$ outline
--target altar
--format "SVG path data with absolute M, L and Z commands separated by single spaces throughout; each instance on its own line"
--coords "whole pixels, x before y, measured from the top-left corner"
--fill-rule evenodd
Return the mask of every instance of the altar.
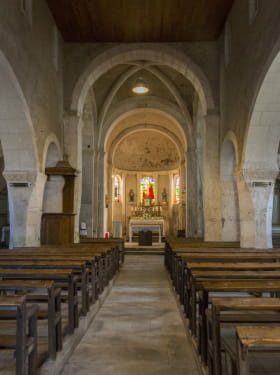
M 132 241 L 133 232 L 148 231 L 157 232 L 158 234 L 158 242 L 162 242 L 162 236 L 165 236 L 164 221 L 164 219 L 156 218 L 157 219 L 150 218 L 152 219 L 134 218 L 129 220 L 129 242 L 133 242 Z

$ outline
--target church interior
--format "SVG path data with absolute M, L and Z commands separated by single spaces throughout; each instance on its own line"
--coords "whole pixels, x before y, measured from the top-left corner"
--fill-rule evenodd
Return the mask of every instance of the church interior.
M 90 375 L 136 375 L 141 373 L 165 375 L 279 375 L 280 323 L 280 6 L 279 0 L 141 0 L 0 0 L 0 355 L 0 375 Z

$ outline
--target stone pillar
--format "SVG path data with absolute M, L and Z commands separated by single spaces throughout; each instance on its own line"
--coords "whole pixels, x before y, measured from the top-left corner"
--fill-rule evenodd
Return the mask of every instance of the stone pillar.
M 220 187 L 219 164 L 219 115 L 215 114 L 208 114 L 205 118 L 205 133 L 203 149 L 204 149 L 203 172 L 203 198 L 204 220 L 204 239 L 207 241 L 221 241 L 221 235 L 222 222 L 221 213 L 221 192 Z
M 240 210 L 240 241 L 241 247 L 248 248 L 272 248 L 272 217 L 273 201 L 274 183 L 279 171 L 274 169 L 268 170 L 254 170 L 245 168 L 235 172 L 237 184 Z
M 105 153 L 103 149 L 99 149 L 97 155 L 97 184 L 98 182 L 97 191 L 97 200 L 98 198 L 97 205 L 97 237 L 104 237 L 104 219 L 105 195 L 104 188 L 105 190 L 104 179 L 104 167 Z
M 7 182 L 9 201 L 10 223 L 10 248 L 26 246 L 40 246 L 40 235 L 41 221 L 42 207 L 43 193 L 46 179 L 46 175 L 31 171 L 4 171 L 3 174 Z
M 186 164 L 187 172 L 187 201 L 186 205 L 187 209 L 187 218 L 186 233 L 188 238 L 195 238 L 199 237 L 199 216 L 198 185 L 198 173 L 197 154 L 197 150 L 194 148 L 189 148 L 186 154 L 187 166 Z
M 80 222 L 84 222 L 87 224 L 87 228 L 88 236 L 92 238 L 93 232 L 93 225 L 92 204 L 92 200 L 93 178 L 94 180 L 93 171 L 93 147 L 88 148 L 84 147 L 82 154 L 82 194 L 81 201 L 80 218 Z
M 112 233 L 113 233 L 113 224 L 112 226 L 113 218 L 113 207 L 112 194 L 113 196 L 112 187 L 112 173 L 113 175 L 112 168 L 112 163 L 107 161 L 107 188 L 105 200 L 105 204 L 107 211 L 107 227 L 109 232 Z
M 75 178 L 74 195 L 74 211 L 75 215 L 74 236 L 74 242 L 79 242 L 79 220 L 81 203 L 82 187 L 82 173 L 81 175 L 82 167 L 82 128 L 83 124 L 80 116 L 75 112 L 70 112 L 65 114 L 64 121 L 64 154 L 68 159 L 70 165 L 78 171 L 79 175 Z
M 104 220 L 105 194 L 104 187 L 105 189 L 104 182 L 104 167 L 105 153 L 103 149 L 99 149 L 94 152 L 94 172 L 93 195 L 93 233 L 94 237 L 104 237 Z

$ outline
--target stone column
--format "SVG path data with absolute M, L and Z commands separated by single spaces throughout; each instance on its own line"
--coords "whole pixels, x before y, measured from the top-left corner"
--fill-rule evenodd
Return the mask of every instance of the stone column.
M 198 194 L 197 159 L 197 153 L 195 148 L 189 148 L 186 154 L 186 158 L 187 162 L 186 164 L 187 172 L 187 201 L 186 205 L 187 209 L 187 217 L 186 234 L 188 238 L 194 238 L 198 237 Z
M 44 187 L 46 179 L 46 175 L 38 173 L 35 171 L 4 171 L 3 174 L 7 182 L 9 202 L 10 222 L 10 248 L 25 246 L 40 246 L 40 241 L 41 218 L 42 210 L 42 204 Z
M 112 173 L 113 175 L 112 167 L 112 163 L 107 161 L 107 187 L 105 204 L 107 209 L 107 227 L 109 232 L 112 233 L 113 233 L 113 224 L 112 226 L 113 218 L 113 209 L 112 194 L 113 196 L 112 187 Z
M 97 179 L 97 221 L 96 225 L 97 231 L 97 237 L 104 237 L 104 220 L 105 194 L 104 187 L 105 189 L 104 180 L 104 165 L 105 153 L 103 149 L 99 149 L 97 153 L 97 171 L 96 175 Z
M 203 172 L 203 198 L 204 220 L 204 239 L 207 241 L 221 241 L 221 235 L 222 222 L 221 217 L 221 192 L 220 187 L 219 164 L 219 115 L 215 114 L 208 114 L 205 118 L 205 133 L 203 149 L 204 149 Z
M 266 170 L 248 169 L 244 168 L 235 172 L 237 184 L 240 210 L 240 241 L 241 247 L 248 248 L 272 248 L 272 217 L 273 201 L 274 183 L 279 171 L 274 169 Z
M 93 194 L 93 237 L 104 237 L 104 212 L 105 208 L 104 173 L 104 167 L 105 153 L 103 149 L 99 149 L 94 151 L 94 171 Z
M 75 215 L 74 236 L 74 242 L 79 242 L 79 220 L 81 203 L 82 187 L 82 173 L 81 175 L 82 167 L 82 128 L 83 124 L 80 116 L 75 112 L 68 112 L 64 117 L 64 154 L 68 159 L 71 166 L 81 173 L 75 178 L 74 197 L 74 211 Z

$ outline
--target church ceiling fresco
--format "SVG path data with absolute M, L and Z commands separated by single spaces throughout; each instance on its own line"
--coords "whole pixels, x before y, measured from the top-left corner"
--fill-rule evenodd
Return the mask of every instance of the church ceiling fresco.
M 113 163 L 114 167 L 125 170 L 142 171 L 155 171 L 170 170 L 178 168 L 180 159 L 176 146 L 169 138 L 159 132 L 147 131 L 141 131 L 129 135 L 122 140 L 117 147 L 114 154 Z

